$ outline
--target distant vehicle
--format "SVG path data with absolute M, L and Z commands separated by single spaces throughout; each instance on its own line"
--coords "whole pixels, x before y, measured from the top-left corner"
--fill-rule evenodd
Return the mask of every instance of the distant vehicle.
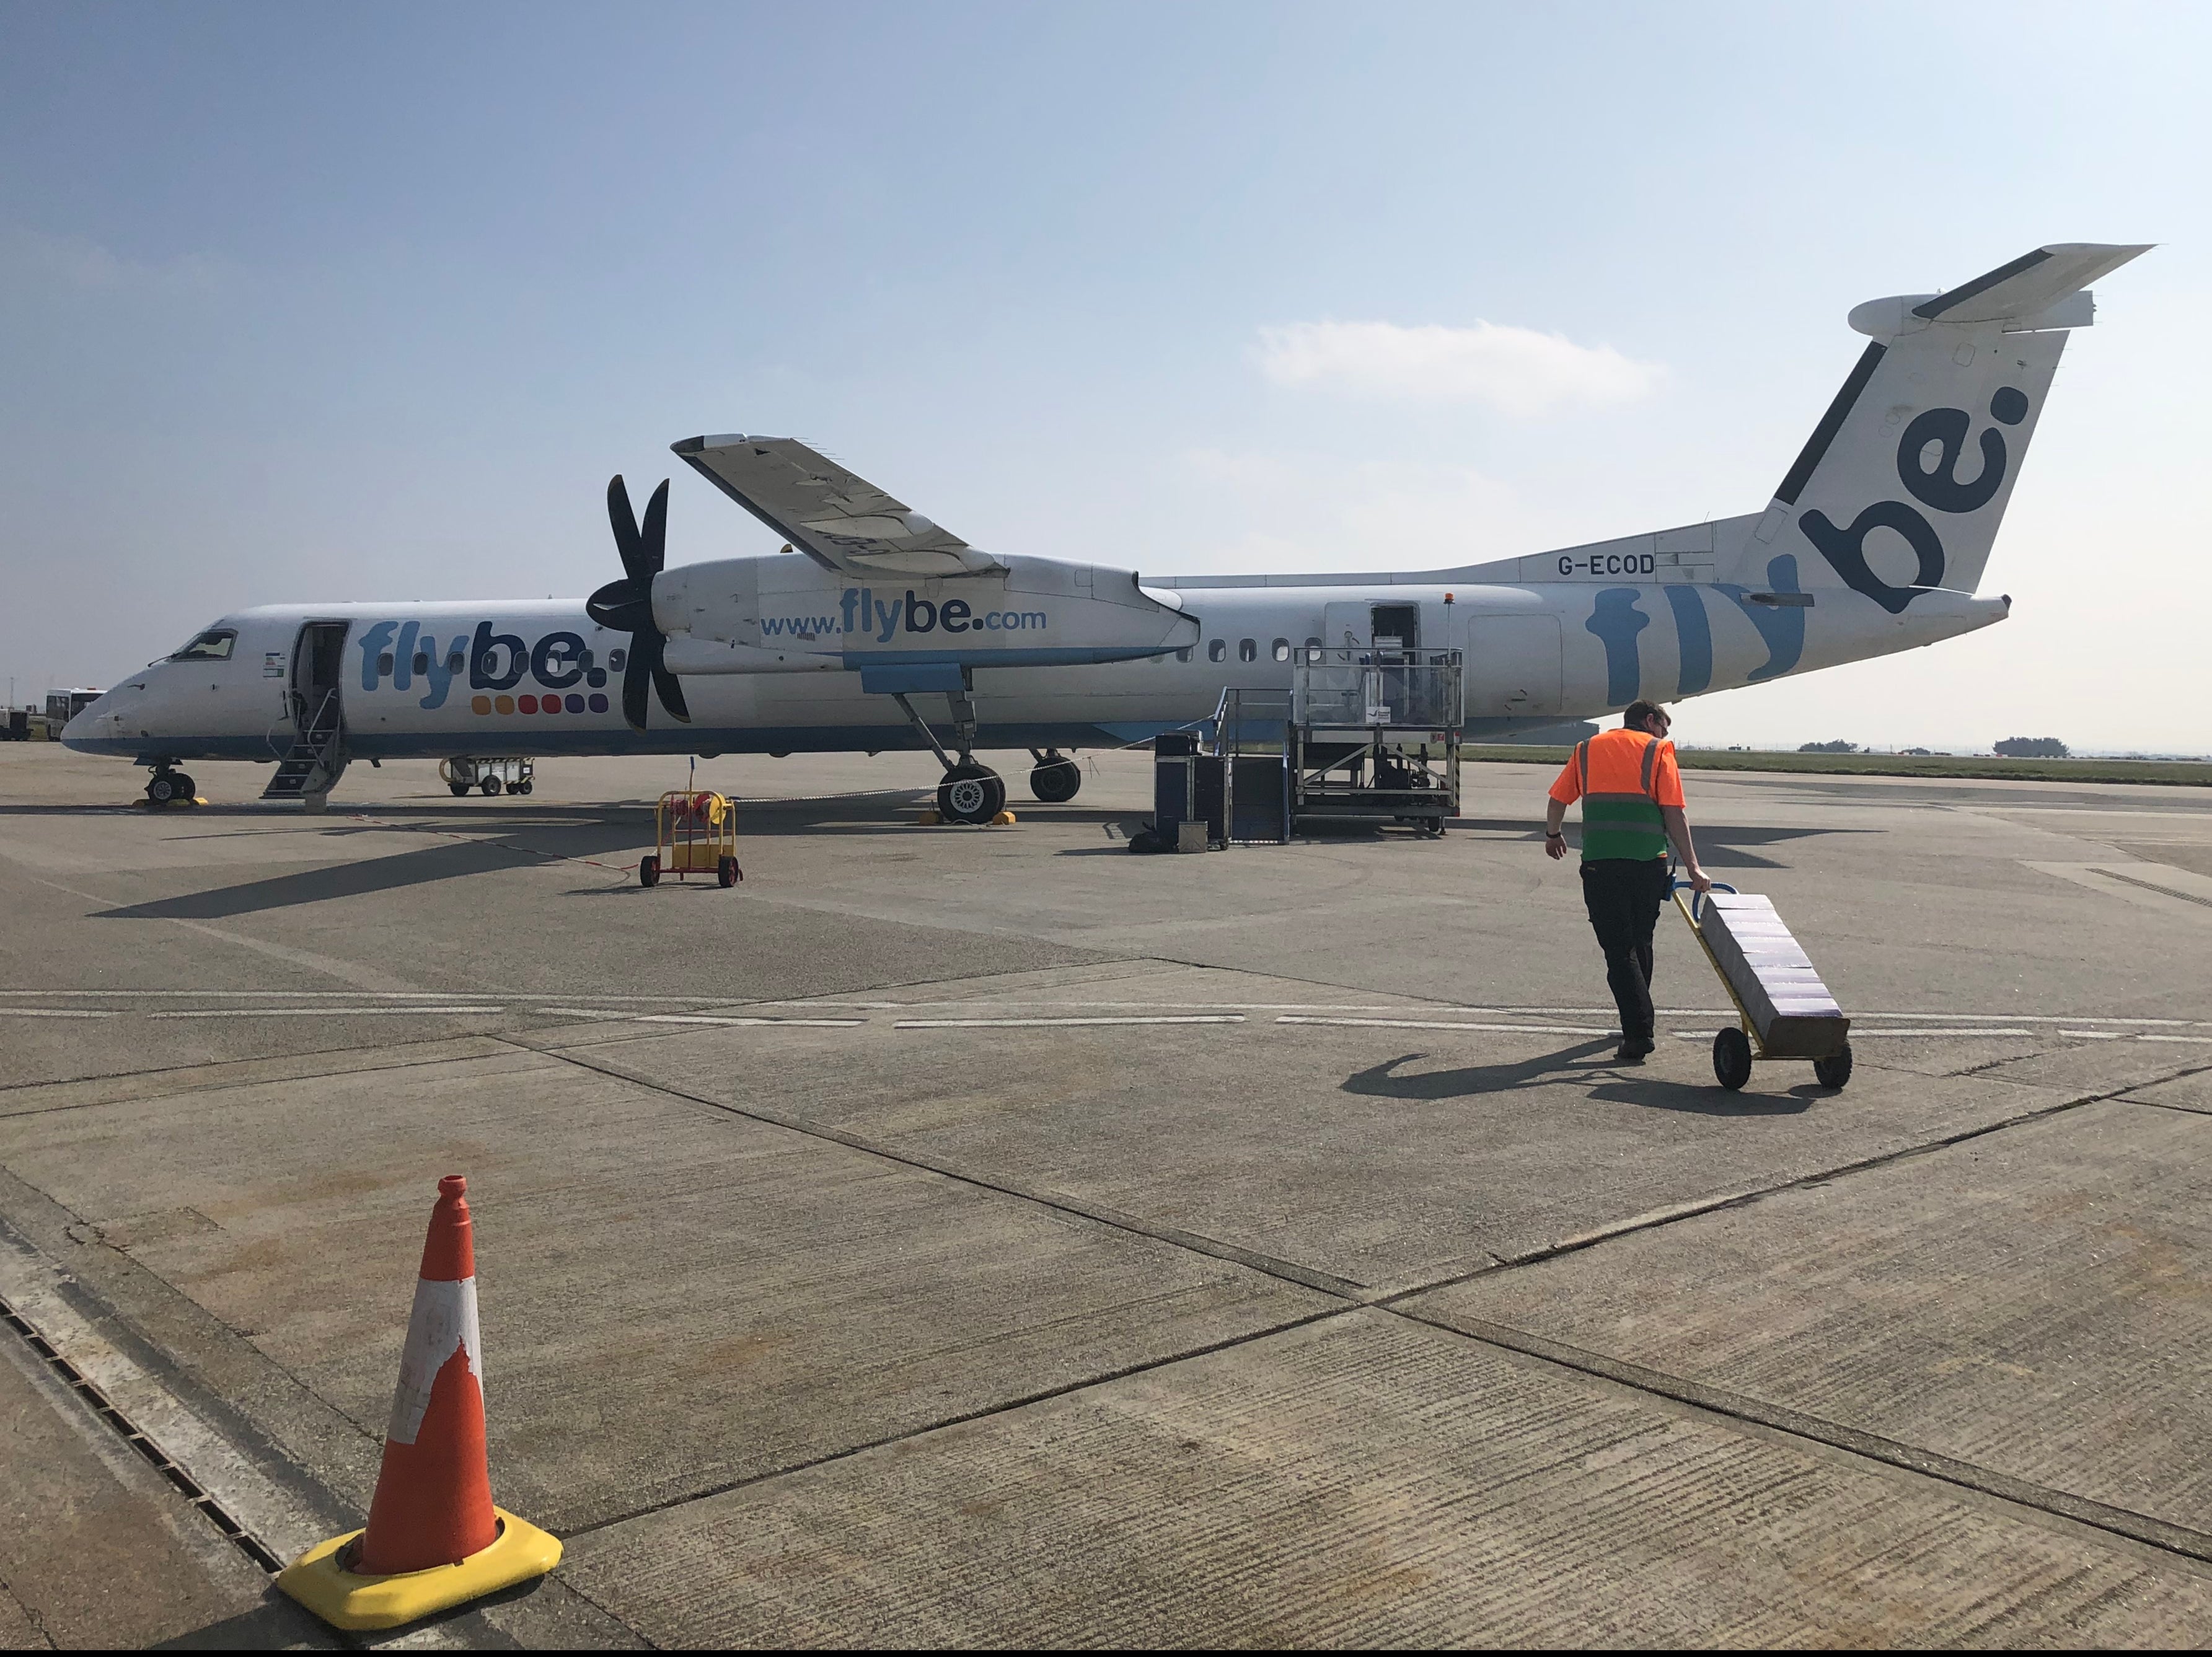
M 79 750 L 127 756 L 152 768 L 149 797 L 191 793 L 179 764 L 199 757 L 282 761 L 270 793 L 322 798 L 352 758 L 934 750 L 945 768 L 938 804 L 951 821 L 988 822 L 1005 804 L 1005 785 L 975 749 L 1030 748 L 1037 796 L 1064 801 L 1081 783 L 1069 750 L 1130 744 L 1208 720 L 1223 689 L 1287 689 L 1297 651 L 1348 646 L 1405 659 L 1462 652 L 1468 735 L 1481 737 L 1595 717 L 1641 697 L 1683 699 L 1931 644 L 2004 619 L 2012 600 L 1975 593 L 2069 331 L 2094 319 L 2089 283 L 2148 250 L 2142 246 L 2047 245 L 1946 293 L 1869 300 L 1848 319 L 1870 342 L 1763 512 L 1525 556 L 1416 572 L 1144 578 L 1129 570 L 977 549 L 817 452 L 789 438 L 735 435 L 688 438 L 674 452 L 790 543 L 783 553 L 664 569 L 666 483 L 637 519 L 619 476 L 607 492 L 623 575 L 582 601 L 291 604 L 229 614 L 74 717 L 63 739 Z M 944 709 L 950 749 L 912 699 Z

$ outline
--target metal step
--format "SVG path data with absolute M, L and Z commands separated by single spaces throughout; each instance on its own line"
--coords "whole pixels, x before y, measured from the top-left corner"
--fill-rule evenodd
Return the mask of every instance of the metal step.
M 303 799 L 326 795 L 344 771 L 348 760 L 336 732 L 331 732 L 318 744 L 306 738 L 297 741 L 280 762 L 261 796 L 264 800 Z

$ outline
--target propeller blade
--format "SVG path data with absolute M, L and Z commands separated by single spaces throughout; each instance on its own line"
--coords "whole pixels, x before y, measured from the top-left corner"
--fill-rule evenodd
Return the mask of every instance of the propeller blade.
M 658 634 L 634 634 L 624 668 L 622 701 L 626 722 L 641 734 L 647 730 L 651 687 L 656 668 L 659 667 L 660 641 Z
M 607 491 L 608 513 L 619 556 L 627 576 L 633 581 L 647 581 L 659 570 L 658 562 L 648 565 L 636 521 L 622 475 L 617 474 L 611 478 Z
M 680 682 L 676 674 L 656 659 L 652 671 L 653 683 L 666 711 L 680 722 L 690 723 L 690 717 Z
M 666 511 L 670 481 L 665 478 L 650 498 L 644 517 L 641 536 L 642 554 L 651 574 L 657 574 L 664 568 Z

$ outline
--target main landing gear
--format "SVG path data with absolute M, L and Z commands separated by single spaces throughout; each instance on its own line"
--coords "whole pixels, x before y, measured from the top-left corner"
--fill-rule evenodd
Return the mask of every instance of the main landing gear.
M 1062 804 L 1073 799 L 1079 790 L 1083 774 L 1075 761 L 1050 748 L 1042 750 L 1030 750 L 1036 764 L 1030 776 L 1030 788 L 1035 798 L 1042 803 Z
M 196 798 L 196 784 L 191 777 L 165 762 L 155 768 L 145 787 L 146 797 L 150 803 L 158 806 L 193 803 Z
M 975 826 L 991 823 L 1006 808 L 1006 784 L 999 774 L 974 759 L 973 750 L 976 725 L 971 689 L 964 669 L 961 690 L 946 692 L 953 716 L 959 756 L 957 760 L 945 750 L 928 725 L 915 710 L 904 692 L 893 694 L 895 701 L 945 769 L 935 796 L 939 815 L 945 822 Z

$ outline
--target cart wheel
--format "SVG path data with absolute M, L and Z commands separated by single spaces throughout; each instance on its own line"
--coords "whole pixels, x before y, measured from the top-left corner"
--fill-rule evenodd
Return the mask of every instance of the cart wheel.
M 485 776 L 479 785 L 480 793 L 488 798 L 496 796 L 501 792 L 502 786 L 501 780 L 495 775 Z
M 534 783 L 531 779 L 526 779 L 514 785 L 512 792 L 522 795 L 529 795 L 533 792 Z
M 724 854 L 718 861 L 717 872 L 719 884 L 725 889 L 732 887 L 743 877 L 736 858 Z
M 648 889 L 657 886 L 660 873 L 659 859 L 655 856 L 648 855 L 641 858 L 639 866 L 639 879 L 641 887 Z
M 1745 1086 L 1752 1075 L 1753 1056 L 1748 1037 L 1741 1028 L 1729 1028 L 1717 1032 L 1713 1043 L 1713 1063 L 1717 1079 L 1724 1089 L 1736 1091 Z
M 1846 1043 L 1838 1053 L 1832 1057 L 1816 1059 L 1814 1065 L 1815 1077 L 1821 1085 L 1839 1090 L 1847 1085 L 1852 1072 L 1853 1059 L 1850 1047 Z
M 465 783 L 453 782 L 448 784 L 450 794 L 457 798 L 465 797 L 469 791 L 468 786 Z

